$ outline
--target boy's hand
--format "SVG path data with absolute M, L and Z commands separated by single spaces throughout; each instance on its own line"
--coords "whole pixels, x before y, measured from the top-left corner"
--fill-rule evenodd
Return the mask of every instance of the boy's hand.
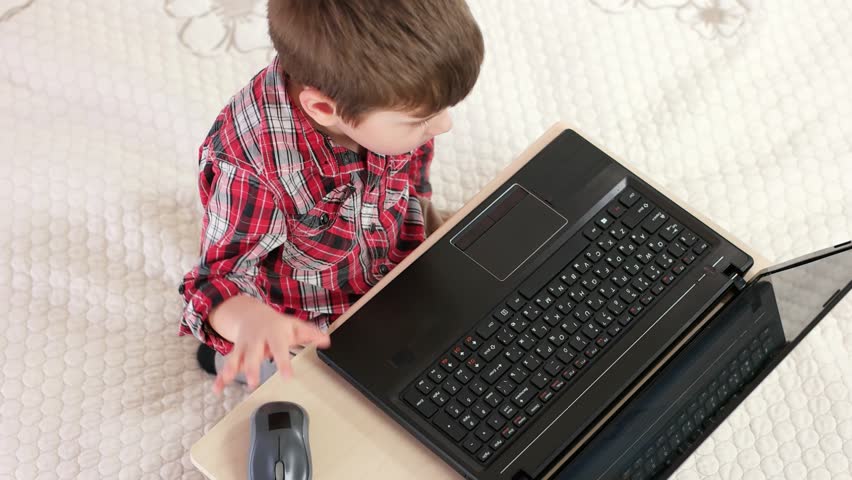
M 218 372 L 213 388 L 216 394 L 220 394 L 239 372 L 244 372 L 248 386 L 253 390 L 258 386 L 261 362 L 270 357 L 274 360 L 280 374 L 286 379 L 292 375 L 289 347 L 296 345 L 304 345 L 315 343 L 320 349 L 330 346 L 330 339 L 313 324 L 288 315 L 282 315 L 267 305 L 252 298 L 240 296 L 231 298 L 220 306 L 228 310 L 217 312 L 219 323 L 226 323 L 232 326 L 231 335 L 234 346 L 230 354 L 226 356 L 226 361 L 222 371 Z M 222 318 L 223 313 L 231 318 Z

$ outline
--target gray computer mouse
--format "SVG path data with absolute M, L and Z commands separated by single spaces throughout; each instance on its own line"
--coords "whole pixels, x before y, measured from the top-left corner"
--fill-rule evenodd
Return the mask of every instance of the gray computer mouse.
M 261 406 L 252 414 L 249 465 L 249 480 L 311 480 L 312 472 L 308 433 L 308 415 L 299 405 L 288 402 L 270 402 Z

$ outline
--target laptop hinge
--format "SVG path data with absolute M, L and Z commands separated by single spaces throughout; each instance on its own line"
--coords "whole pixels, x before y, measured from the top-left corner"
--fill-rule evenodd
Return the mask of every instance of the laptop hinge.
M 747 287 L 747 283 L 742 276 L 736 273 L 731 276 L 731 280 L 733 281 L 733 285 L 737 292 L 743 291 Z

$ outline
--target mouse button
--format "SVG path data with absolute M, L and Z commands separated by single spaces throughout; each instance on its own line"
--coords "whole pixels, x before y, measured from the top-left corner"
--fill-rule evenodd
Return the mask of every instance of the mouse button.
M 285 478 L 285 473 L 284 475 L 285 470 L 283 462 L 279 461 L 275 464 L 274 476 L 275 480 L 284 480 Z

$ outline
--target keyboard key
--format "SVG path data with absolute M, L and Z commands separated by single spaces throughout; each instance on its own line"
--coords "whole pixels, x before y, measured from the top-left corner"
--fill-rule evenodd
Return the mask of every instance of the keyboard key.
M 535 300 L 536 305 L 538 305 L 543 311 L 548 309 L 554 302 L 554 298 L 548 294 L 540 294 Z
M 638 309 L 637 314 L 641 311 L 641 306 L 637 306 L 631 307 L 631 309 L 627 312 L 631 314 L 626 314 L 622 316 L 618 319 L 618 323 L 623 326 L 629 325 L 632 321 L 635 315 L 632 313 L 635 307 Z
M 602 231 L 596 224 L 591 224 L 584 230 L 583 234 L 588 240 L 593 241 L 600 236 Z
M 589 347 L 588 347 L 584 353 L 587 357 L 592 358 L 599 352 L 599 347 L 598 347 L 594 345 Z
M 543 389 L 551 379 L 549 376 L 542 372 L 538 372 L 532 377 L 531 384 L 539 389 Z
M 536 319 L 541 315 L 542 311 L 539 307 L 533 304 L 528 304 L 521 312 L 524 317 L 529 320 L 532 321 Z M 517 315 L 513 320 L 518 319 Z
M 613 269 L 606 265 L 602 264 L 598 264 L 593 270 L 593 272 L 599 279 L 603 280 L 609 277 L 613 271 Z
M 623 239 L 624 237 L 628 235 L 629 231 L 625 226 L 621 225 L 617 225 L 609 230 L 609 234 L 616 239 L 619 240 Z
M 500 324 L 497 320 L 492 318 L 488 318 L 479 324 L 475 332 L 482 338 L 487 340 L 489 338 L 500 328 Z
M 515 363 L 519 361 L 523 358 L 525 351 L 513 345 L 505 350 L 504 355 L 510 362 Z
M 587 359 L 583 357 L 579 357 L 574 361 L 573 366 L 578 369 L 582 369 L 588 362 L 588 360 Z
M 653 213 L 642 223 L 642 228 L 648 232 L 652 234 L 656 232 L 663 224 L 669 220 L 669 215 L 658 209 Z
M 445 412 L 453 418 L 457 418 L 461 415 L 463 411 L 463 407 L 459 403 L 452 399 L 445 408 Z
M 435 388 L 435 384 L 424 378 L 419 380 L 416 384 L 416 388 L 424 395 L 429 393 Z
M 595 291 L 586 301 L 586 305 L 596 311 L 601 309 L 606 303 L 607 299 Z
M 491 409 L 484 403 L 485 402 L 481 400 L 475 404 L 471 409 L 472 412 L 481 419 L 486 418 L 491 411 Z
M 683 255 L 686 251 L 683 245 L 679 241 L 673 243 L 668 246 L 668 252 L 675 257 L 679 257 Z
M 582 323 L 586 322 L 589 319 L 595 314 L 591 309 L 584 305 L 583 307 L 576 309 L 573 315 L 576 319 Z
M 568 286 L 574 285 L 580 278 L 581 274 L 574 270 L 573 267 L 569 267 L 569 268 L 560 273 L 559 278 L 560 281 Z
M 626 273 L 622 272 L 613 276 L 611 279 L 616 286 L 621 287 L 625 286 L 629 282 L 631 277 Z
M 684 271 L 686 267 L 681 263 L 679 263 L 672 268 L 672 272 L 676 275 L 678 275 Z
M 519 415 L 514 418 L 512 423 L 517 427 L 521 427 L 522 426 L 527 422 L 528 418 L 524 415 Z
M 590 339 L 595 339 L 600 332 L 600 328 L 595 325 L 594 322 L 589 322 L 581 329 L 583 334 Z
M 504 399 L 494 390 L 490 390 L 483 398 L 492 408 L 496 408 L 500 403 Z
M 606 230 L 613 222 L 612 218 L 605 214 L 599 214 L 595 220 L 595 224 L 603 230 Z
M 496 319 L 502 323 L 511 318 L 513 314 L 513 310 L 508 307 L 509 306 L 505 306 L 499 308 L 492 313 L 492 317 Z
M 529 353 L 522 361 L 522 365 L 526 368 L 531 372 L 536 370 L 541 364 L 541 360 L 537 357 Z
M 491 457 L 493 455 L 493 451 L 488 448 L 482 448 L 478 454 L 476 456 L 478 460 L 482 463 L 487 463 L 487 462 Z
M 641 312 L 643 310 L 643 306 L 638 304 L 634 305 L 633 305 L 628 309 L 628 313 L 632 316 L 638 316 Z
M 498 411 L 504 418 L 509 419 L 513 418 L 517 411 L 517 410 L 512 404 L 507 401 L 502 404 L 498 410 Z
M 506 305 L 512 309 L 512 310 L 517 311 L 521 309 L 525 305 L 525 301 L 521 295 L 516 295 L 511 296 L 508 301 L 507 299 Z
M 512 398 L 512 402 L 520 408 L 524 408 L 529 401 L 539 392 L 529 386 L 525 385 L 518 388 L 514 394 Z
M 621 219 L 622 223 L 629 228 L 632 229 L 641 223 L 655 207 L 650 203 L 644 200 L 631 207 Z
M 643 246 L 638 249 L 635 258 L 644 264 L 647 264 L 653 260 L 656 254 L 647 246 Z
M 495 388 L 497 392 L 505 396 L 510 395 L 515 389 L 516 385 L 508 378 L 505 378 L 499 382 Z
M 416 390 L 409 389 L 402 398 L 420 412 L 424 416 L 428 418 L 437 412 L 438 408 L 434 403 L 430 401 Z
M 626 240 L 620 245 L 617 250 L 627 257 L 631 256 L 636 250 L 636 246 L 631 242 Z
M 475 436 L 468 436 L 462 444 L 464 448 L 470 452 L 471 454 L 475 454 L 481 447 L 481 441 L 477 440 Z
M 463 384 L 467 384 L 473 377 L 473 373 L 468 369 L 464 366 L 462 366 L 455 372 L 454 376 L 457 380 Z
M 568 338 L 568 334 L 563 331 L 557 331 L 552 332 L 547 338 L 550 343 L 559 348 Z
M 464 344 L 472 351 L 476 351 L 483 341 L 478 337 L 474 335 L 469 335 L 465 337 Z
M 628 187 L 624 189 L 619 197 L 618 201 L 627 207 L 631 207 L 635 202 L 639 200 L 640 196 L 636 191 Z
M 498 436 L 494 437 L 490 443 L 489 442 L 489 447 L 493 450 L 497 450 L 502 447 L 505 442 L 505 439 L 498 435 Z
M 525 411 L 529 416 L 533 416 L 540 411 L 543 406 L 542 402 L 538 401 L 540 400 L 535 400 L 529 404 Z
M 566 299 L 561 300 L 557 301 L 556 308 L 558 311 L 564 315 L 569 315 L 577 303 Z
M 589 273 L 585 275 L 581 280 L 580 285 L 586 290 L 590 292 L 595 290 L 600 284 L 600 279 L 593 274 L 593 272 L 589 272 Z
M 655 295 L 659 295 L 664 291 L 665 287 L 663 284 L 658 283 L 653 288 L 652 286 L 651 292 Z
M 557 299 L 567 291 L 567 285 L 559 280 L 554 280 L 547 288 L 548 292 L 555 298 Z
M 612 203 L 607 210 L 610 215 L 616 219 L 623 215 L 626 210 L 625 206 L 621 204 L 617 203 Z
M 593 265 L 589 261 L 584 259 L 580 259 L 571 266 L 579 273 L 582 274 L 589 270 Z
M 550 359 L 545 365 L 543 370 L 552 376 L 555 376 L 563 369 L 564 365 L 555 359 Z
M 483 371 L 483 374 L 479 377 L 491 386 L 498 380 L 509 370 L 509 362 L 503 359 L 499 359 L 487 366 Z
M 656 280 L 662 275 L 662 271 L 655 264 L 651 264 L 643 271 L 644 275 L 648 277 L 652 281 Z
M 598 293 L 604 297 L 608 299 L 618 293 L 619 287 L 615 285 L 613 281 L 610 280 L 598 289 Z
M 456 368 L 458 364 L 454 358 L 450 357 L 444 357 L 439 361 L 439 365 L 448 373 L 452 373 Z
M 597 241 L 597 246 L 602 250 L 606 252 L 610 250 L 616 246 L 617 242 L 614 238 L 607 234 L 606 234 Z
M 536 344 L 536 340 L 528 334 L 524 333 L 518 337 L 518 339 L 515 344 L 516 345 L 526 351 L 530 350 Z
M 620 325 L 616 324 L 612 326 L 607 330 L 607 331 L 610 336 L 613 337 L 617 336 L 620 332 L 621 332 L 622 328 Z
M 630 237 L 631 241 L 637 245 L 643 245 L 648 240 L 649 236 L 645 231 L 640 230 L 635 232 L 631 233 Z
M 562 376 L 563 379 L 568 380 L 572 379 L 577 373 L 577 369 L 574 367 L 569 367 L 569 368 L 563 371 Z
M 624 270 L 632 276 L 637 275 L 641 271 L 642 265 L 633 258 L 624 264 Z
M 541 402 L 545 403 L 551 399 L 554 395 L 554 393 L 550 390 L 546 390 L 540 393 L 539 392 L 538 398 Z
M 501 344 L 506 345 L 510 344 L 517 336 L 514 332 L 509 329 L 505 327 L 502 327 L 495 337 Z
M 674 260 L 671 256 L 664 252 L 657 256 L 655 263 L 660 266 L 663 270 L 667 270 L 669 268 L 674 264 Z
M 493 436 L 494 432 L 486 425 L 481 425 L 475 429 L 475 433 L 476 437 L 483 442 L 487 442 Z
M 625 258 L 622 254 L 618 253 L 611 253 L 605 256 L 605 260 L 613 269 L 617 269 L 621 265 L 622 265 L 625 260 Z
M 569 364 L 572 362 L 576 355 L 568 346 L 564 346 L 557 350 L 556 354 L 556 358 L 560 361 L 565 364 Z
M 463 362 L 465 360 L 470 356 L 470 351 L 466 349 L 460 345 L 455 346 L 451 352 L 454 357 L 458 360 Z
M 588 343 L 582 336 L 578 335 L 573 335 L 569 341 L 569 345 L 577 351 L 582 352 L 585 348 Z
M 696 258 L 694 254 L 686 254 L 681 260 L 684 264 L 689 265 L 694 262 L 695 258 Z
M 626 303 L 624 304 L 629 304 L 633 302 L 639 296 L 639 292 L 635 291 L 630 287 L 625 287 L 618 296 Z
M 637 276 L 631 284 L 631 285 L 636 291 L 641 293 L 647 289 L 651 286 L 651 282 L 647 278 L 643 276 Z
M 543 359 L 548 359 L 555 351 L 555 347 L 546 340 L 542 340 L 538 345 L 535 350 L 536 354 Z
M 601 326 L 605 328 L 609 326 L 614 320 L 614 318 L 607 310 L 602 310 L 595 315 L 595 321 Z
M 582 323 L 574 319 L 568 319 L 561 324 L 560 327 L 562 330 L 569 334 L 573 334 L 582 327 Z
M 507 426 L 501 431 L 501 435 L 505 438 L 508 439 L 517 432 L 517 431 L 516 427 L 512 426 Z
M 499 430 L 504 425 L 506 420 L 497 412 L 493 412 L 489 418 L 486 423 L 495 430 Z
M 551 382 L 550 387 L 553 391 L 557 392 L 563 388 L 565 384 L 565 381 L 561 379 L 557 378 L 558 379 L 555 379 Z
M 683 230 L 679 238 L 679 242 L 688 248 L 693 246 L 698 239 L 693 233 L 687 230 Z
M 653 295 L 649 293 L 644 296 L 640 299 L 640 302 L 644 305 L 648 305 L 653 301 L 654 297 Z
M 438 406 L 443 406 L 449 399 L 449 397 L 445 391 L 441 390 L 436 390 L 430 395 L 430 399 Z
M 542 320 L 538 320 L 540 321 L 535 322 L 530 329 L 530 333 L 531 333 L 540 339 L 545 337 L 549 330 L 548 325 Z
M 476 395 L 469 390 L 470 389 L 465 388 L 455 397 L 463 406 L 468 407 L 473 404 L 476 399 Z
M 473 414 L 469 413 L 464 413 L 459 419 L 459 423 L 464 427 L 469 430 L 475 428 L 479 421 Z
M 548 326 L 554 327 L 560 323 L 564 318 L 562 314 L 557 310 L 552 309 L 551 311 L 545 313 L 542 319 Z
M 647 242 L 646 246 L 655 252 L 658 253 L 662 251 L 666 248 L 667 244 L 663 240 L 658 238 L 655 238 Z
M 700 240 L 694 248 L 693 247 L 693 252 L 697 255 L 699 255 L 703 253 L 709 246 L 710 245 L 705 242 L 701 241 Z
M 459 382 L 452 378 L 447 378 L 442 385 L 442 387 L 445 391 L 451 395 L 454 395 L 461 390 L 462 386 Z
M 508 376 L 512 381 L 519 384 L 524 382 L 530 374 L 524 369 L 519 365 L 514 367 L 509 371 Z
M 445 413 L 439 412 L 431 421 L 454 440 L 454 441 L 459 442 L 467 433 L 465 429 L 451 417 Z
M 596 345 L 601 348 L 605 346 L 609 343 L 610 339 L 607 335 L 602 335 L 595 340 Z
M 661 280 L 664 285 L 669 285 L 673 282 L 675 278 L 674 274 L 669 273 L 664 275 Z
M 487 362 L 489 362 L 498 354 L 502 351 L 502 346 L 496 341 L 491 341 L 482 348 L 479 353 L 482 358 Z
M 680 233 L 683 229 L 683 226 L 679 223 L 672 220 L 667 223 L 660 232 L 660 236 L 664 239 L 669 242 L 673 241 Z
M 623 301 L 618 298 L 612 298 L 606 308 L 615 315 L 619 315 L 623 312 L 626 307 L 626 305 Z
M 487 386 L 482 380 L 478 378 L 469 383 L 467 387 L 474 395 L 481 396 L 486 390 Z
M 518 333 L 523 333 L 531 323 L 520 317 L 515 317 L 506 324 L 513 330 Z

